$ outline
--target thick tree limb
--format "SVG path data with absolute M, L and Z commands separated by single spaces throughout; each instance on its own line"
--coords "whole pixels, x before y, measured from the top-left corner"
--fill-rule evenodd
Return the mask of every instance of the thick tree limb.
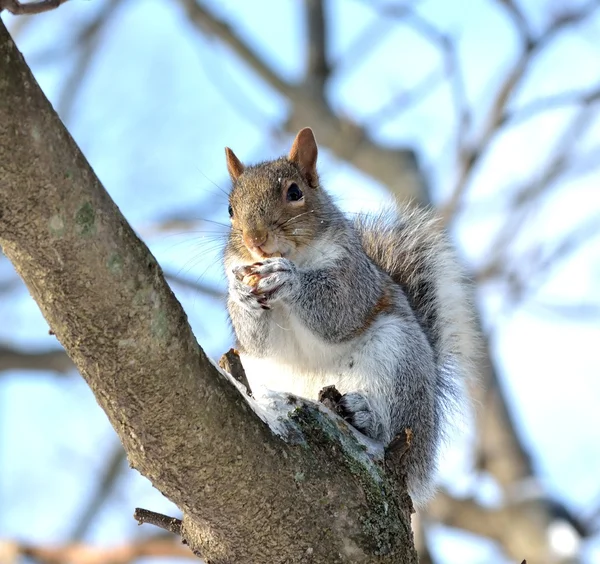
M 183 511 L 182 535 L 191 548 L 213 563 L 240 562 L 416 562 L 410 526 L 410 507 L 402 506 L 382 468 L 370 460 L 342 421 L 335 421 L 310 405 L 296 402 L 293 417 L 279 426 L 294 433 L 294 442 L 283 442 L 257 417 L 235 385 L 217 370 L 198 346 L 181 307 L 167 285 L 153 256 L 130 228 L 48 103 L 1 22 L 0 27 L 0 245 L 27 285 L 44 316 L 90 386 L 123 443 L 130 462 Z

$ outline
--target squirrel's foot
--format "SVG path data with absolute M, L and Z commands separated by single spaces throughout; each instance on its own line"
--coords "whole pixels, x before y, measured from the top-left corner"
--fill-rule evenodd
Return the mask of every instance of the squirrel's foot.
M 290 260 L 280 257 L 275 258 L 269 258 L 248 266 L 239 267 L 235 273 L 238 280 L 248 287 L 253 295 L 264 300 L 266 304 L 270 301 L 284 297 L 290 293 L 297 278 L 297 270 L 294 264 Z
M 336 411 L 349 423 L 358 430 L 369 437 L 375 438 L 376 423 L 374 414 L 370 407 L 366 396 L 359 392 L 351 392 L 343 395 L 338 402 Z

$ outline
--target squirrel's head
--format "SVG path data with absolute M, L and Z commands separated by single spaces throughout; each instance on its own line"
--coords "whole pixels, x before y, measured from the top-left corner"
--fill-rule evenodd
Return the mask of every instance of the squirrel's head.
M 297 135 L 288 156 L 251 166 L 244 166 L 230 148 L 226 148 L 227 166 L 233 185 L 229 198 L 229 209 L 232 225 L 228 250 L 245 262 L 254 262 L 265 258 L 281 256 L 295 260 L 303 250 L 310 247 L 311 243 L 324 228 L 323 214 L 327 198 L 320 187 L 316 167 L 318 150 L 315 138 L 310 128 L 304 128 Z

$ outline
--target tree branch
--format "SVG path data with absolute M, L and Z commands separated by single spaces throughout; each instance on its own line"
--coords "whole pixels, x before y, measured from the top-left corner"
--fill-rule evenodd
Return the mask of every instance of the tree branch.
M 40 352 L 25 352 L 11 347 L 0 345 L 0 372 L 12 370 L 25 370 L 50 371 L 62 374 L 67 374 L 75 370 L 74 364 L 63 350 L 59 349 Z
M 307 63 L 306 82 L 311 85 L 313 91 L 315 96 L 323 97 L 325 85 L 329 75 L 330 69 L 327 59 L 327 34 L 325 17 L 324 12 L 323 0 L 305 0 L 306 9 L 307 37 Z
M 171 517 L 141 508 L 135 508 L 134 517 L 138 522 L 139 525 L 147 523 L 158 527 L 174 534 L 178 535 L 182 535 L 182 522 L 180 519 Z
M 195 0 L 178 0 L 185 9 L 191 22 L 203 33 L 214 34 L 233 50 L 252 70 L 277 92 L 289 99 L 292 105 L 292 112 L 283 126 L 288 133 L 294 133 L 310 124 L 321 144 L 329 148 L 334 155 L 351 163 L 387 186 L 398 200 L 414 205 L 425 202 L 428 189 L 418 167 L 415 154 L 412 150 L 402 148 L 390 149 L 381 147 L 372 141 L 367 131 L 348 119 L 337 116 L 320 96 L 316 96 L 308 83 L 292 84 L 281 78 L 267 62 L 226 22 L 220 19 Z
M 279 416 L 255 405 L 200 350 L 182 309 L 169 288 L 156 261 L 111 200 L 43 94 L 0 21 L 0 170 L 4 188 L 0 191 L 0 243 L 57 336 L 85 378 L 122 441 L 130 463 L 183 511 L 182 535 L 193 551 L 216 563 L 298 561 L 299 555 L 308 554 L 314 564 L 347 561 L 416 563 L 410 526 L 410 509 L 380 464 L 368 455 L 342 420 L 334 420 L 314 403 L 281 398 Z M 278 436 L 264 423 L 271 420 Z M 251 407 L 260 410 L 262 421 Z
M 289 95 L 294 91 L 294 87 L 280 77 L 244 39 L 227 23 L 211 14 L 201 3 L 195 0 L 179 0 L 187 13 L 189 20 L 207 34 L 213 35 L 219 38 L 232 48 L 237 55 L 241 57 L 248 66 L 262 79 L 276 90 L 284 95 Z
M 224 293 L 215 287 L 196 281 L 191 280 L 177 274 L 169 272 L 165 272 L 165 277 L 172 285 L 177 286 L 202 294 L 207 297 L 214 299 L 223 301 L 225 297 Z
M 462 529 L 499 542 L 509 557 L 519 563 L 525 554 L 531 562 L 539 563 L 554 562 L 572 562 L 572 560 L 562 559 L 548 541 L 549 530 L 552 524 L 559 520 L 566 521 L 583 539 L 591 533 L 561 505 L 548 499 L 536 497 L 494 507 L 486 507 L 474 499 L 454 497 L 445 491 L 440 491 L 428 508 L 428 517 L 433 520 L 440 521 L 451 527 Z
M 75 526 L 71 534 L 70 539 L 73 543 L 84 539 L 100 510 L 106 503 L 118 480 L 125 466 L 126 454 L 120 443 L 112 447 L 112 451 L 109 456 L 100 478 L 94 485 L 95 490 L 75 520 Z
M 74 65 L 67 74 L 57 104 L 57 111 L 65 123 L 69 122 L 75 101 L 96 53 L 98 44 L 103 31 L 121 0 L 108 0 L 101 8 L 95 18 L 85 26 L 78 35 L 77 40 L 71 50 L 78 56 Z
M 14 15 L 30 15 L 37 14 L 53 10 L 63 4 L 68 0 L 40 0 L 24 3 L 18 0 L 0 0 L 0 12 L 6 10 Z
M 504 121 L 510 99 L 526 75 L 535 59 L 554 38 L 566 28 L 579 24 L 594 12 L 599 5 L 598 0 L 593 0 L 576 10 L 564 14 L 556 18 L 548 28 L 537 39 L 532 39 L 528 34 L 523 37 L 523 52 L 507 73 L 494 97 L 486 118 L 486 124 L 478 140 L 469 146 L 463 146 L 460 152 L 458 167 L 458 177 L 453 189 L 449 200 L 443 208 L 443 214 L 447 221 L 452 220 L 457 214 L 471 177 L 471 173 L 488 149 Z M 514 3 L 510 2 L 505 2 L 508 6 L 512 6 L 511 13 L 519 21 Z
M 520 36 L 521 41 L 525 45 L 532 43 L 530 28 L 526 18 L 515 0 L 497 0 L 498 3 L 503 6 L 508 14 L 511 18 Z
M 105 548 L 76 543 L 59 546 L 44 546 L 14 541 L 0 541 L 0 562 L 15 562 L 17 556 L 24 556 L 42 564 L 101 564 L 127 564 L 140 558 L 173 558 L 196 559 L 195 555 L 185 546 L 170 539 L 165 539 L 160 536 L 116 547 Z

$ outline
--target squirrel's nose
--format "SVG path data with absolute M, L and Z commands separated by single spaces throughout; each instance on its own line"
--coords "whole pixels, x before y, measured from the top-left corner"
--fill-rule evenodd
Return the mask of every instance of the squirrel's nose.
M 267 231 L 251 231 L 243 233 L 243 240 L 245 245 L 250 249 L 258 249 L 267 242 L 268 236 Z

